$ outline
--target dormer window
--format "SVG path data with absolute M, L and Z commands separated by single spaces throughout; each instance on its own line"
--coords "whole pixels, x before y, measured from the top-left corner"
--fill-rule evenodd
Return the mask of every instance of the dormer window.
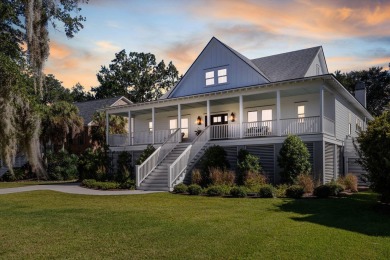
M 218 70 L 218 84 L 222 84 L 227 82 L 227 69 L 225 68 L 226 69 L 222 69 Z
M 217 68 L 211 68 L 206 70 L 205 73 L 205 82 L 206 86 L 210 86 L 214 85 L 225 84 L 228 82 L 227 73 L 227 69 L 226 67 L 222 68 L 221 67 Z
M 206 82 L 206 86 L 214 85 L 215 81 L 214 80 L 214 71 L 209 71 L 207 72 L 206 72 L 205 76 Z

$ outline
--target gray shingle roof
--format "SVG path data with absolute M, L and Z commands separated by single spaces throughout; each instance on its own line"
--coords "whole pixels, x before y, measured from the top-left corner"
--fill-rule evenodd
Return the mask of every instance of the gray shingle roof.
M 321 47 L 316 47 L 285 53 L 254 59 L 252 61 L 260 70 L 264 72 L 271 82 L 281 81 L 291 79 L 301 78 L 304 77 L 316 54 L 317 54 Z
M 96 111 L 97 110 L 106 107 L 111 106 L 116 102 L 122 98 L 123 97 L 114 97 L 112 98 L 102 99 L 83 102 L 75 102 L 74 105 L 78 106 L 80 116 L 84 119 L 84 125 L 87 125 L 92 121 L 93 115 Z

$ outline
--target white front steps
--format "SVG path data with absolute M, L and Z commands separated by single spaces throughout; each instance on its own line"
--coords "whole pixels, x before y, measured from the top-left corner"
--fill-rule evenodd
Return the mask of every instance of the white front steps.
M 169 191 L 168 182 L 169 167 L 184 151 L 191 143 L 179 143 L 163 160 L 145 179 L 137 189 L 143 190 L 164 191 Z

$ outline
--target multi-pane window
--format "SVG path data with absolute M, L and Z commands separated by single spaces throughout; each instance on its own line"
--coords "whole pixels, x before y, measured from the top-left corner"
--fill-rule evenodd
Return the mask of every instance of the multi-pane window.
M 297 111 L 298 119 L 299 119 L 298 122 L 304 122 L 305 112 L 305 107 L 304 105 L 300 105 L 297 107 Z
M 218 84 L 222 84 L 227 83 L 227 68 L 222 68 L 224 69 L 215 69 L 208 71 L 205 72 L 205 82 L 206 86 L 209 86 Z
M 361 131 L 363 127 L 363 123 L 362 120 L 361 120 L 358 118 L 356 118 L 356 131 Z
M 188 118 L 182 118 L 181 121 L 181 129 L 182 133 L 184 133 L 183 139 L 184 138 L 188 138 L 189 128 L 189 122 Z
M 222 84 L 227 82 L 227 69 L 225 68 L 226 69 L 222 69 L 218 70 L 218 84 Z
M 213 85 L 214 85 L 215 82 L 214 77 L 214 71 L 208 71 L 207 73 L 206 71 L 205 78 L 206 82 L 206 86 Z
M 149 131 L 152 132 L 153 130 L 153 122 L 150 121 L 149 124 Z

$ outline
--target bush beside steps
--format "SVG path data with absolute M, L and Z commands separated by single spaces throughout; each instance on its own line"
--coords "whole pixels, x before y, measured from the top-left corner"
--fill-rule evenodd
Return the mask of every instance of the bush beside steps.
M 135 188 L 135 182 L 132 180 L 128 180 L 122 183 L 114 182 L 103 182 L 97 181 L 94 179 L 86 179 L 82 181 L 81 186 L 83 186 L 91 189 L 108 190 L 116 190 L 121 189 L 134 190 Z

